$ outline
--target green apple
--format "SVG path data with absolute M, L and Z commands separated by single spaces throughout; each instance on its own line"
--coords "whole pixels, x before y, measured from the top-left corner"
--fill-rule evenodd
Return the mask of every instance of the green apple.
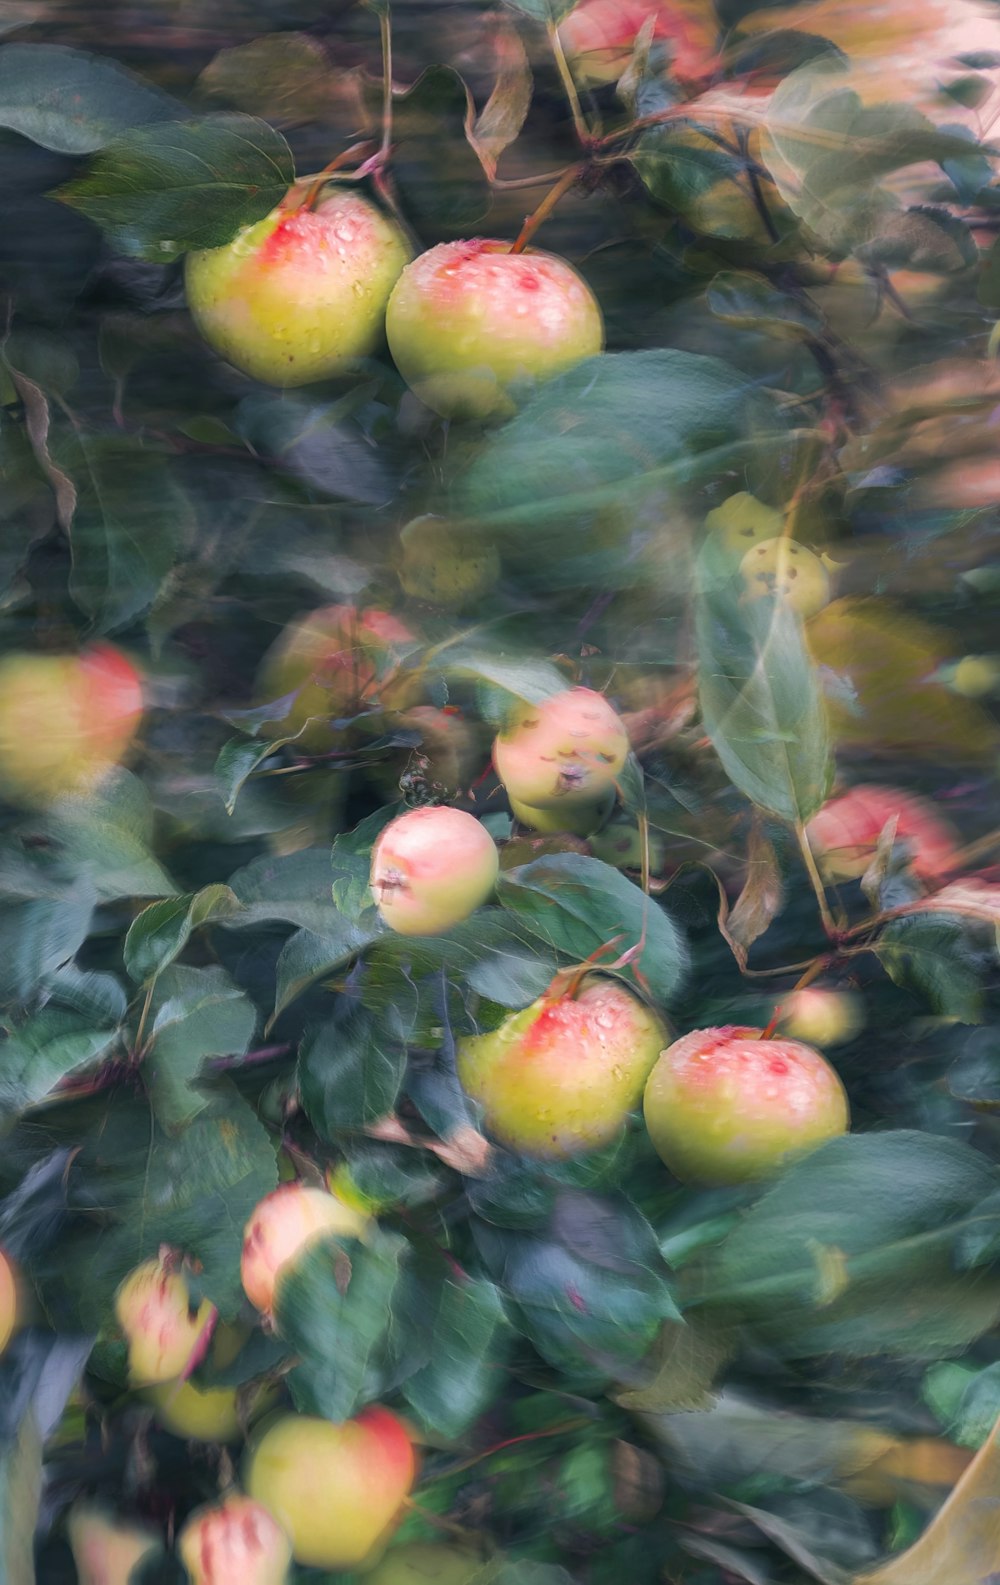
M 589 838 L 589 846 L 594 856 L 618 868 L 637 871 L 641 870 L 643 861 L 643 843 L 639 827 L 632 819 L 616 819 Z M 666 858 L 666 841 L 660 832 L 650 830 L 648 836 L 649 865 L 652 873 L 657 874 L 662 868 Z
M 439 1542 L 413 1542 L 391 1549 L 369 1575 L 367 1585 L 487 1585 L 497 1572 L 497 1560 L 484 1560 L 479 1554 L 464 1548 Z
M 515 395 L 603 350 L 603 320 L 598 303 L 582 278 L 565 260 L 544 252 L 512 253 L 509 242 L 483 238 L 439 244 L 421 255 L 401 273 L 389 300 L 385 323 L 390 350 L 400 372 L 421 401 L 446 418 L 482 418 L 511 414 Z
M 811 1045 L 823 1047 L 842 1043 L 853 1038 L 864 1025 L 864 1011 L 859 998 L 850 992 L 814 986 L 808 986 L 792 992 L 782 1000 L 779 1015 L 779 1026 L 783 1034 Z
M 517 707 L 494 742 L 493 759 L 497 775 L 507 791 L 515 817 L 533 829 L 550 834 L 561 830 L 585 836 L 602 824 L 613 806 L 618 782 L 629 752 L 629 738 L 620 717 L 599 692 L 576 686 L 552 696 L 537 705 L 522 704 Z
M 382 919 L 401 935 L 439 935 L 464 920 L 489 898 L 496 884 L 499 866 L 497 847 L 486 829 L 472 814 L 443 806 L 412 809 L 386 825 L 373 847 L 370 875 L 371 890 Z
M 847 1131 L 849 1120 L 846 1096 L 837 1074 L 819 1053 L 803 1043 L 788 1039 L 763 1039 L 758 1029 L 730 1026 L 692 1031 L 664 1050 L 647 1081 L 643 1103 L 646 1126 L 657 1153 L 678 1179 L 713 1184 L 735 1184 L 770 1176 L 795 1157 Z
M 500 561 L 495 545 L 481 543 L 443 518 L 426 513 L 410 521 L 400 532 L 399 578 L 404 591 L 412 598 L 442 609 L 457 610 L 473 603 L 494 588 L 500 576 Z
M 414 1447 L 402 1422 L 382 1406 L 371 1406 L 343 1424 L 295 1414 L 281 1417 L 265 1430 L 251 1453 L 246 1484 L 251 1496 L 266 1507 L 290 1537 L 296 1562 L 324 1570 L 346 1570 L 372 1565 L 388 1544 L 416 1475 L 417 1463 Z
M 222 357 L 252 377 L 275 386 L 292 387 L 326 379 L 374 352 L 382 339 L 386 306 L 393 286 L 412 253 L 400 228 L 358 193 L 329 187 L 315 207 L 278 207 L 264 219 L 244 229 L 226 246 L 190 253 L 185 264 L 188 305 L 200 333 Z
M 184 1277 L 155 1258 L 135 1268 L 119 1287 L 115 1300 L 116 1317 L 128 1343 L 129 1376 L 134 1385 L 145 1386 L 168 1381 L 185 1374 L 203 1358 L 209 1346 L 217 1317 L 216 1309 L 206 1300 L 194 1306 Z
M 178 1537 L 178 1551 L 192 1585 L 283 1585 L 288 1580 L 292 1554 L 288 1537 L 265 1506 L 242 1494 L 233 1493 L 218 1503 L 205 1506 L 190 1515 Z
M 628 1115 L 641 1101 L 645 1082 L 669 1036 L 658 1018 L 616 980 L 592 974 L 585 977 L 575 993 L 546 995 L 506 1019 L 495 1031 L 460 1040 L 457 1053 L 458 1076 L 466 1092 L 483 1107 L 485 1126 L 491 1135 L 512 1150 L 537 1159 L 573 1159 L 614 1141 Z
M 780 536 L 758 542 L 746 551 L 741 563 L 741 572 L 748 597 L 775 596 L 806 620 L 829 604 L 831 596 L 830 577 L 821 559 L 811 549 L 784 536 Z
M 67 1523 L 67 1534 L 77 1572 L 78 1585 L 129 1585 L 140 1565 L 163 1553 L 160 1535 L 136 1522 L 120 1520 L 99 1506 L 91 1503 L 76 1502 L 70 1511 Z
M 251 1303 L 266 1316 L 272 1314 L 277 1284 L 283 1269 L 314 1241 L 329 1236 L 364 1237 L 370 1219 L 327 1190 L 294 1181 L 280 1185 L 257 1204 L 244 1229 L 241 1262 L 241 1274 L 244 1290 Z

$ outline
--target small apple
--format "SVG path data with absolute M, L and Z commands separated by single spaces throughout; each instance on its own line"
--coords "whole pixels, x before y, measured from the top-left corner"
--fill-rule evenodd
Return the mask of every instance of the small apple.
M 8 655 L 0 663 L 0 790 L 12 801 L 30 806 L 48 803 L 67 793 L 81 792 L 97 783 L 123 756 L 138 729 L 143 707 L 141 677 L 129 660 L 111 645 L 100 643 L 77 655 L 46 656 L 21 653 Z
M 184 1375 L 196 1366 L 207 1352 L 217 1317 L 216 1309 L 205 1299 L 196 1308 L 192 1303 L 185 1277 L 154 1258 L 135 1268 L 118 1289 L 114 1303 L 117 1320 L 128 1341 L 129 1376 L 134 1385 L 145 1386 L 165 1382 Z
M 637 824 L 630 819 L 617 819 L 589 837 L 589 846 L 594 856 L 617 868 L 640 871 L 643 863 L 643 844 L 641 834 Z M 662 868 L 666 858 L 666 843 L 661 832 L 650 830 L 648 836 L 649 865 L 651 873 L 658 874 Z
M 741 571 L 748 597 L 775 596 L 804 619 L 811 617 L 828 604 L 831 594 L 829 574 L 821 559 L 809 548 L 783 536 L 757 542 L 748 550 L 741 563 Z
M 864 1012 L 858 997 L 849 992 L 813 986 L 808 986 L 792 992 L 782 1001 L 779 1013 L 779 1026 L 783 1034 L 795 1040 L 822 1047 L 839 1044 L 852 1039 L 864 1025 Z
M 828 801 L 807 824 L 806 833 L 823 878 L 832 881 L 861 878 L 874 856 L 881 832 L 890 820 L 897 819 L 894 845 L 907 847 L 912 872 L 925 881 L 935 881 L 958 866 L 958 844 L 952 828 L 934 812 L 928 803 L 918 797 L 885 785 L 859 785 Z
M 412 1542 L 391 1549 L 368 1577 L 368 1585 L 488 1585 L 497 1572 L 497 1560 L 485 1560 L 477 1553 L 462 1547 L 436 1542 Z
M 178 1552 L 193 1585 L 283 1585 L 288 1580 L 292 1554 L 290 1540 L 265 1506 L 244 1495 L 233 1493 L 220 1502 L 203 1507 L 190 1515 L 178 1537 Z
M 300 1415 L 283 1416 L 264 1432 L 251 1455 L 247 1483 L 250 1494 L 265 1506 L 290 1536 L 295 1560 L 302 1564 L 329 1570 L 347 1570 L 375 1562 L 390 1538 L 416 1475 L 416 1452 L 402 1423 L 387 1409 L 374 1405 L 342 1424 Z
M 577 75 L 588 83 L 615 83 L 630 65 L 638 36 L 644 29 L 651 30 L 651 40 L 665 42 L 670 50 L 672 72 L 687 80 L 697 80 L 710 70 L 715 59 L 715 37 L 713 25 L 699 21 L 700 9 L 678 0 L 581 0 L 559 24 L 559 36 L 562 46 Z
M 5 1351 L 13 1336 L 18 1324 L 20 1304 L 19 1297 L 19 1281 L 15 1267 L 9 1256 L 0 1248 L 0 1356 Z
M 137 1522 L 119 1519 L 98 1505 L 81 1501 L 74 1504 L 67 1519 L 67 1534 L 77 1572 L 78 1585 L 129 1585 L 140 1565 L 163 1553 L 160 1535 Z
M 494 1031 L 460 1040 L 457 1053 L 457 1071 L 465 1091 L 483 1107 L 486 1130 L 509 1149 L 540 1159 L 564 1160 L 585 1154 L 613 1141 L 630 1111 L 639 1105 L 646 1080 L 668 1038 L 662 1023 L 633 995 L 612 978 L 587 975 L 574 994 L 548 993 L 509 1017 Z
M 188 254 L 185 273 L 188 303 L 199 332 L 222 357 L 252 377 L 275 386 L 290 387 L 326 379 L 374 352 L 382 339 L 386 306 L 391 290 L 412 253 L 400 228 L 359 194 L 330 187 L 314 207 L 278 207 L 263 220 L 242 229 L 229 245 Z
M 519 704 L 494 742 L 493 757 L 496 772 L 507 792 L 515 817 L 532 828 L 547 833 L 564 830 L 585 837 L 603 823 L 614 801 L 618 780 L 630 750 L 624 723 L 600 693 L 577 686 L 551 696 L 538 705 Z
M 243 1433 L 237 1406 L 237 1391 L 230 1387 L 199 1387 L 188 1381 L 178 1379 L 146 1388 L 143 1395 L 153 1406 L 157 1421 L 163 1428 L 186 1440 L 225 1444 L 240 1440 Z
M 670 1045 L 661 1055 L 647 1081 L 643 1103 L 646 1125 L 656 1152 L 679 1180 L 734 1185 L 772 1175 L 791 1159 L 848 1130 L 849 1118 L 846 1096 L 837 1074 L 817 1051 L 794 1039 L 763 1039 L 758 1029 L 729 1026 L 693 1031 Z
M 363 1238 L 369 1219 L 326 1190 L 295 1181 L 282 1184 L 257 1204 L 244 1229 L 241 1265 L 243 1287 L 250 1302 L 266 1316 L 272 1313 L 278 1280 L 284 1268 L 314 1241 L 332 1235 Z
M 513 392 L 547 379 L 602 351 L 604 342 L 602 312 L 586 283 L 565 260 L 543 252 L 512 253 L 510 242 L 482 238 L 438 244 L 420 256 L 402 272 L 389 300 L 385 327 L 392 356 L 407 383 L 425 405 L 447 418 L 483 418 L 508 415 L 514 411 Z
M 372 704 L 378 695 L 380 681 L 415 643 L 413 632 L 389 613 L 376 609 L 361 610 L 343 604 L 320 608 L 290 624 L 267 653 L 261 663 L 256 692 L 264 705 L 291 697 L 284 714 L 265 724 L 262 730 L 271 737 L 296 736 L 296 746 L 319 754 L 341 745 L 345 739 L 345 723 Z
M 1000 690 L 1000 663 L 995 657 L 987 655 L 967 655 L 956 664 L 950 678 L 950 685 L 953 690 L 964 697 L 975 699 L 991 697 Z
M 475 602 L 496 586 L 500 573 L 500 561 L 495 545 L 481 543 L 443 518 L 429 513 L 410 520 L 400 532 L 399 580 L 405 593 L 412 598 L 444 610 L 459 610 Z
M 726 555 L 730 565 L 738 565 L 749 550 L 756 545 L 780 536 L 784 525 L 784 513 L 763 502 L 748 492 L 742 491 L 729 496 L 705 516 L 705 528 Z
M 373 847 L 370 876 L 371 890 L 382 919 L 401 935 L 438 935 L 468 918 L 494 892 L 499 866 L 497 847 L 486 829 L 473 815 L 444 806 L 413 809 L 387 824 Z

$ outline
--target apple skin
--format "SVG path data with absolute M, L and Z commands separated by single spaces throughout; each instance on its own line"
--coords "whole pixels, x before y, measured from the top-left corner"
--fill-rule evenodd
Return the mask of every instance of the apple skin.
M 244 229 L 225 247 L 189 253 L 185 268 L 187 299 L 195 324 L 207 342 L 228 362 L 262 382 L 281 387 L 299 386 L 328 378 L 374 352 L 382 340 L 386 303 L 411 251 L 400 228 L 357 193 L 332 188 L 311 208 L 276 208 L 268 217 Z
M 326 1190 L 296 1182 L 283 1183 L 257 1204 L 244 1229 L 241 1268 L 242 1285 L 250 1302 L 265 1315 L 272 1315 L 277 1284 L 283 1269 L 315 1240 L 334 1235 L 363 1238 L 369 1219 Z
M 565 831 L 586 836 L 605 820 L 614 802 L 618 780 L 629 753 L 629 740 L 622 720 L 599 692 L 578 686 L 552 696 L 538 705 L 520 704 L 494 742 L 493 759 L 496 772 L 507 792 L 516 819 L 542 833 Z
M 391 1549 L 369 1575 L 368 1585 L 485 1585 L 497 1573 L 495 1560 L 485 1560 L 476 1553 L 456 1546 L 435 1542 L 413 1542 Z
M 257 696 L 264 705 L 295 694 L 286 715 L 265 724 L 261 731 L 273 738 L 296 735 L 296 746 L 313 753 L 325 753 L 345 743 L 347 731 L 330 723 L 356 716 L 377 695 L 379 680 L 416 641 L 411 629 L 388 613 L 377 609 L 359 610 L 351 605 L 341 604 L 319 608 L 288 625 L 262 661 L 256 687 Z M 388 705 L 401 702 L 390 693 L 383 701 Z
M 65 794 L 85 791 L 99 781 L 123 756 L 138 729 L 143 709 L 142 683 L 138 671 L 120 651 L 103 642 L 75 655 L 10 654 L 0 662 L 0 791 L 13 802 L 31 807 L 44 805 Z
M 578 79 L 595 84 L 617 82 L 630 63 L 638 35 L 646 27 L 651 27 L 653 41 L 666 40 L 671 53 L 671 71 L 688 80 L 697 80 L 711 70 L 715 57 L 714 27 L 707 21 L 699 21 L 700 10 L 685 4 L 663 0 L 581 0 L 559 24 L 559 39 Z
M 430 513 L 410 520 L 400 532 L 399 579 L 404 592 L 411 598 L 445 610 L 460 610 L 476 601 L 495 587 L 500 575 L 500 558 L 492 543 L 480 543 L 445 519 Z
M 193 1585 L 284 1585 L 288 1579 L 292 1553 L 289 1538 L 266 1508 L 246 1495 L 234 1493 L 221 1502 L 201 1508 L 190 1515 L 179 1535 L 177 1550 Z
M 444 806 L 413 809 L 387 824 L 372 849 L 370 886 L 381 917 L 396 932 L 403 935 L 438 935 L 468 918 L 493 893 L 500 864 L 496 845 L 483 825 L 471 814 Z
M 207 1352 L 217 1317 L 216 1309 L 206 1300 L 193 1310 L 188 1288 L 183 1276 L 153 1259 L 135 1268 L 119 1287 L 115 1300 L 116 1317 L 128 1341 L 129 1377 L 135 1386 L 147 1386 L 169 1381 L 192 1370 Z
M 934 812 L 926 800 L 887 786 L 862 785 L 828 801 L 806 825 L 808 840 L 824 879 L 834 881 L 861 878 L 875 854 L 879 835 L 889 820 L 897 818 L 895 844 L 908 844 L 911 869 L 921 880 L 935 882 L 958 866 L 958 843 L 951 826 Z
M 758 542 L 748 549 L 741 562 L 741 571 L 748 598 L 776 595 L 792 610 L 805 619 L 815 615 L 829 603 L 831 590 L 829 574 L 821 559 L 808 547 L 782 536 Z
M 162 1553 L 163 1546 L 159 1535 L 137 1523 L 118 1519 L 97 1505 L 80 1501 L 75 1504 L 68 1515 L 67 1534 L 77 1571 L 78 1585 L 128 1585 L 139 1565 Z
M 20 1308 L 19 1289 L 19 1280 L 14 1264 L 4 1251 L 0 1249 L 0 1356 L 4 1353 L 17 1328 Z
M 849 992 L 812 986 L 808 986 L 789 994 L 780 1005 L 779 1026 L 783 1034 L 807 1044 L 821 1047 L 839 1044 L 852 1039 L 864 1025 L 864 1012 L 858 997 Z
M 507 1018 L 496 1031 L 461 1039 L 457 1051 L 457 1072 L 465 1091 L 483 1107 L 486 1130 L 513 1151 L 538 1159 L 563 1160 L 576 1158 L 614 1141 L 629 1112 L 639 1105 L 646 1080 L 669 1036 L 658 1018 L 614 979 L 592 975 L 585 978 L 576 996 L 543 997 Z
M 324 1569 L 350 1569 L 376 1562 L 392 1534 L 416 1475 L 417 1457 L 403 1424 L 385 1408 L 374 1405 L 342 1424 L 300 1415 L 283 1416 L 265 1431 L 251 1454 L 246 1485 L 251 1495 L 264 1505 L 290 1536 L 295 1560 L 302 1564 Z
M 230 1387 L 197 1387 L 191 1381 L 174 1380 L 146 1388 L 144 1396 L 154 1408 L 157 1421 L 163 1428 L 184 1439 L 207 1443 L 229 1444 L 241 1440 L 243 1432 L 237 1408 L 237 1391 Z
M 651 1141 L 663 1161 L 679 1180 L 721 1185 L 749 1182 L 772 1175 L 793 1158 L 847 1131 L 850 1122 L 846 1097 L 838 1076 L 818 1052 L 798 1041 L 781 1038 L 762 1040 L 760 1030 L 734 1026 L 692 1031 L 665 1049 L 649 1077 L 644 1094 L 644 1116 Z
M 391 354 L 403 378 L 423 403 L 446 418 L 484 418 L 509 415 L 514 411 L 513 390 L 545 380 L 604 350 L 602 313 L 590 289 L 567 261 L 545 252 L 512 253 L 510 242 L 483 238 L 439 244 L 421 255 L 401 273 L 389 300 L 385 326 Z

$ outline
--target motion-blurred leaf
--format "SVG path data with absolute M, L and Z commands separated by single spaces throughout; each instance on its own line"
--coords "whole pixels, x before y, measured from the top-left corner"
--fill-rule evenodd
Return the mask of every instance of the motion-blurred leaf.
M 20 43 L 5 44 L 0 51 L 0 124 L 50 149 L 74 155 L 97 151 L 131 128 L 175 118 L 184 112 L 180 103 L 124 69 L 112 59 L 59 45 Z

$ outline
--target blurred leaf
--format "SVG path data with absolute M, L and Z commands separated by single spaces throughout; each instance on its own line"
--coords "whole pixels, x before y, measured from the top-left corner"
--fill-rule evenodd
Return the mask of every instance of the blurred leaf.
M 855 249 L 856 256 L 871 268 L 904 269 L 949 274 L 969 268 L 978 262 L 979 252 L 972 234 L 965 222 L 945 209 L 916 206 L 884 218 L 875 237 Z
M 283 855 L 262 855 L 229 876 L 229 886 L 242 906 L 231 922 L 234 927 L 250 926 L 272 921 L 279 921 L 321 934 L 328 928 L 335 931 L 342 919 L 330 896 L 330 857 L 328 848 L 311 847 Z
M 763 276 L 747 271 L 722 271 L 712 279 L 707 289 L 706 298 L 712 313 L 725 323 L 760 331 L 781 340 L 808 341 L 820 335 L 824 328 L 824 320 L 805 294 L 798 296 L 775 287 Z
M 50 149 L 71 154 L 86 154 L 101 149 L 128 129 L 175 118 L 184 108 L 175 100 L 129 72 L 109 58 L 54 44 L 9 43 L 0 48 L 0 124 Z
M 444 1280 L 435 1314 L 421 1316 L 421 1326 L 429 1329 L 433 1342 L 429 1361 L 405 1380 L 403 1391 L 405 1399 L 423 1426 L 446 1438 L 457 1439 L 496 1396 L 497 1378 L 506 1339 L 507 1323 L 500 1294 L 494 1284 L 480 1277 Z
M 504 0 L 511 8 L 533 21 L 548 25 L 558 23 L 574 8 L 575 0 Z
M 906 917 L 890 921 L 881 932 L 875 949 L 880 961 L 894 983 L 920 997 L 937 1014 L 967 1023 L 977 1023 L 981 1020 L 982 978 L 971 958 L 960 920 L 943 916 Z
M 220 750 L 215 766 L 215 772 L 227 813 L 232 815 L 239 795 L 246 782 L 258 767 L 275 754 L 288 739 L 265 741 L 238 736 L 227 741 Z
M 204 96 L 226 100 L 238 110 L 283 126 L 324 119 L 333 106 L 335 73 L 321 43 L 304 32 L 272 33 L 220 51 L 199 75 L 197 87 Z
M 175 1134 L 208 1107 L 210 1097 L 194 1088 L 204 1061 L 212 1056 L 242 1055 L 248 1050 L 257 1022 L 257 1011 L 245 993 L 219 967 L 195 968 L 175 964 L 164 968 L 156 981 L 147 1031 L 148 1049 L 142 1061 L 155 1117 L 165 1132 Z
M 339 1014 L 306 1036 L 300 1053 L 298 1075 L 304 1109 L 321 1136 L 334 1140 L 339 1130 L 360 1128 L 391 1112 L 399 1091 L 406 1062 L 406 1047 L 390 1024 L 366 1008 L 341 1001 Z
M 370 887 L 371 851 L 383 828 L 402 811 L 398 805 L 382 807 L 366 817 L 351 831 L 339 834 L 334 841 L 331 854 L 332 896 L 335 905 L 342 915 L 356 923 L 367 916 L 374 917 L 374 906 Z
M 294 177 L 294 165 L 286 141 L 264 121 L 236 114 L 220 114 L 187 121 L 175 121 L 134 131 L 106 146 L 93 160 L 87 172 L 59 189 L 57 196 L 99 225 L 116 251 L 151 262 L 165 263 L 191 250 L 226 245 L 242 227 L 263 219 L 286 194 Z
M 274 1018 L 278 1017 L 294 1000 L 319 979 L 342 967 L 382 933 L 379 925 L 369 931 L 347 919 L 339 919 L 333 928 L 326 929 L 320 934 L 306 929 L 296 932 L 283 947 L 277 963 Z
M 395 493 L 397 482 L 390 458 L 382 449 L 373 447 L 350 416 L 348 405 L 343 402 L 321 402 L 293 392 L 260 392 L 242 399 L 238 412 L 238 431 L 249 444 L 306 487 L 325 497 L 379 506 L 387 504 Z
M 493 50 L 496 62 L 496 77 L 488 100 L 476 120 L 473 130 L 473 141 L 490 178 L 495 176 L 497 163 L 504 150 L 517 139 L 530 109 L 533 87 L 532 72 L 524 46 L 515 28 L 499 17 L 493 35 Z
M 746 865 L 746 877 L 741 891 L 725 920 L 726 935 L 746 952 L 767 929 L 781 910 L 784 902 L 784 888 L 774 846 L 765 834 L 759 815 L 755 814 L 749 837 Z
M 404 209 L 417 230 L 460 232 L 482 220 L 489 210 L 491 197 L 486 175 L 473 146 L 474 103 L 462 76 L 451 66 L 439 65 L 428 67 L 405 93 L 393 97 L 393 171 Z M 442 146 L 448 149 L 448 162 L 443 168 L 440 157 Z
M 133 980 L 141 985 L 153 979 L 183 951 L 193 931 L 205 924 L 228 918 L 240 911 L 239 901 L 228 886 L 216 884 L 204 888 L 199 892 L 154 903 L 140 913 L 129 928 L 124 947 L 126 969 Z
M 705 129 L 680 121 L 643 131 L 632 156 L 638 175 L 654 200 L 672 213 L 681 216 L 693 230 L 712 238 L 771 244 L 776 217 L 784 224 L 786 216 L 773 185 L 765 180 L 755 191 L 748 180 L 746 159 L 720 145 L 711 128 Z M 766 205 L 766 220 L 761 205 Z
M 43 1485 L 43 1442 L 33 1413 L 29 1412 L 22 1420 L 15 1439 L 0 1447 L 0 1569 L 7 1585 L 36 1585 L 34 1562 L 34 1537 Z
M 0 905 L 0 1003 L 27 999 L 38 984 L 70 961 L 82 945 L 90 930 L 93 911 L 98 899 L 92 883 L 84 875 L 67 882 L 37 874 L 17 883 L 19 890 L 6 895 Z
M 704 1408 L 711 1400 L 712 1389 L 717 1376 L 733 1353 L 733 1339 L 724 1332 L 694 1319 L 691 1324 L 669 1318 L 663 1324 L 650 1354 L 642 1362 L 642 1367 L 650 1371 L 648 1377 L 636 1386 L 622 1389 L 614 1393 L 614 1401 L 629 1413 L 657 1413 L 683 1411 Z
M 67 1075 L 88 1066 L 110 1049 L 118 1039 L 118 1027 L 94 1028 L 83 1018 L 69 1011 L 48 1006 L 21 1026 L 9 1032 L 0 1045 L 0 1132 L 26 1109 L 45 1100 Z
M 989 1439 L 1000 1415 L 1000 1361 L 980 1369 L 952 1362 L 942 1362 L 931 1367 L 925 1375 L 921 1391 L 922 1396 L 932 1412 L 945 1428 L 950 1439 L 963 1447 L 978 1449 Z
M 62 851 L 77 873 L 90 881 L 102 902 L 128 897 L 141 897 L 174 893 L 174 884 L 150 851 L 153 838 L 153 810 L 146 788 L 137 777 L 117 766 L 94 789 L 63 797 L 42 816 L 30 823 L 28 831 L 44 836 L 46 843 Z
M 480 701 L 482 713 L 491 724 L 499 727 L 505 723 L 515 699 L 538 703 L 566 689 L 567 680 L 553 663 L 541 660 L 536 656 L 523 658 L 469 648 L 459 643 L 442 648 L 428 663 L 428 673 L 440 672 L 445 676 L 469 678 L 485 686 Z

